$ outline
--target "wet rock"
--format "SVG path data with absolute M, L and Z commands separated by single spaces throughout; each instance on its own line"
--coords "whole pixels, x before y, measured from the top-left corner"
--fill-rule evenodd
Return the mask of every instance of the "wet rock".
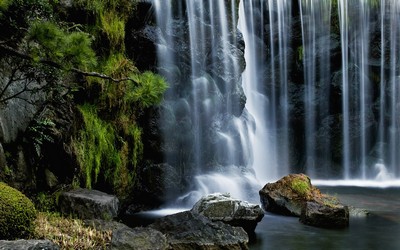
M 305 207 L 302 212 L 300 219 L 301 222 L 307 225 L 326 228 L 331 228 L 335 229 L 348 227 L 349 223 L 349 210 L 347 206 L 339 205 L 332 205 L 334 206 L 324 204 L 317 202 L 307 202 Z
M 160 232 L 156 230 L 149 228 L 136 228 L 132 229 L 127 227 L 123 227 L 113 231 L 110 250 L 163 250 L 168 248 L 166 237 Z
M 13 250 L 17 249 L 22 250 L 60 250 L 59 246 L 55 244 L 48 240 L 22 240 L 10 241 L 0 240 L 0 250 Z
M 248 234 L 253 233 L 258 223 L 264 216 L 264 212 L 259 205 L 249 203 L 245 201 L 241 201 L 237 199 L 232 198 L 230 194 L 223 194 L 218 193 L 214 194 L 211 194 L 200 199 L 194 206 L 191 211 L 194 213 L 203 215 L 212 220 L 213 221 L 221 221 L 230 225 L 235 226 L 242 227 Z
M 267 183 L 259 193 L 264 210 L 280 214 L 300 217 L 300 222 L 309 225 L 328 228 L 341 228 L 349 226 L 349 210 L 347 206 L 342 205 L 336 197 L 320 193 L 320 190 L 311 185 L 311 182 L 309 177 L 303 174 L 291 174 L 286 176 L 274 183 Z
M 303 174 L 291 174 L 286 176 L 274 183 L 269 183 L 264 186 L 259 192 L 263 208 L 267 211 L 274 213 L 285 215 L 295 216 L 299 217 L 303 208 L 308 200 L 312 200 L 314 193 L 319 196 L 321 192 L 312 186 L 309 177 Z
M 207 249 L 231 249 L 235 250 L 244 249 L 248 249 L 248 236 L 242 228 L 228 225 L 221 222 L 214 222 L 199 214 L 195 214 L 189 211 L 186 211 L 161 218 L 149 226 L 149 227 L 159 231 L 166 235 L 169 249 L 183 250 L 198 249 L 196 250 Z
M 96 190 L 91 190 L 79 188 L 74 190 L 67 192 L 62 193 L 59 198 L 59 203 L 60 209 L 63 214 L 71 214 L 79 218 L 84 219 L 90 219 L 99 218 L 107 220 L 114 218 L 118 215 L 119 201 L 117 197 L 112 195 L 107 194 Z

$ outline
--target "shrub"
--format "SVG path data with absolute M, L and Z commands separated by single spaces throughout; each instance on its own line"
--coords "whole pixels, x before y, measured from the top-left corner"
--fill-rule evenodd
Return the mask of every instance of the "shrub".
M 0 182 L 0 239 L 8 239 L 25 238 L 30 236 L 34 231 L 34 221 L 36 218 L 36 211 L 34 206 L 32 202 L 23 194 L 17 190 L 9 186 L 4 183 Z

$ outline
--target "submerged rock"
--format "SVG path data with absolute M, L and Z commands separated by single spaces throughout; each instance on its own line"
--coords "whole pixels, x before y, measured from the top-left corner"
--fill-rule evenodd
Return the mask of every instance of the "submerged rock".
M 110 219 L 117 217 L 118 213 L 119 199 L 115 196 L 111 195 L 95 190 L 91 190 L 79 188 L 74 190 L 67 192 L 62 193 L 59 198 L 60 209 L 63 214 L 71 214 L 78 217 L 82 219 L 94 219 L 96 218 L 109 220 Z
M 309 177 L 303 174 L 291 174 L 286 176 L 274 183 L 268 183 L 259 192 L 263 208 L 267 211 L 280 214 L 300 217 L 300 221 L 305 224 L 319 227 L 332 228 L 341 228 L 349 226 L 349 210 L 347 206 L 340 204 L 338 198 L 321 193 L 319 189 L 311 185 L 311 182 Z
M 247 202 L 232 198 L 230 194 L 225 194 L 215 193 L 204 197 L 197 202 L 194 206 L 191 211 L 194 213 L 200 214 L 205 216 L 213 221 L 221 221 L 228 224 L 241 227 L 248 233 L 253 233 L 257 225 L 261 220 L 264 216 L 264 212 L 259 205 L 251 204 Z
M 229 249 L 231 250 L 248 249 L 248 245 L 249 238 L 243 228 L 231 226 L 218 221 L 214 222 L 202 215 L 187 211 L 160 218 L 148 227 L 159 231 L 166 235 L 169 248 L 167 249 L 184 250 L 197 249 L 195 250 Z

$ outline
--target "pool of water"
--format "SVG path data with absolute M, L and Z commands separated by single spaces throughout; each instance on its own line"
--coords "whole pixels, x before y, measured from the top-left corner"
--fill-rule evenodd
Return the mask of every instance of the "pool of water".
M 351 217 L 349 228 L 338 230 L 322 229 L 301 224 L 297 219 L 299 218 L 279 216 L 267 213 L 256 229 L 255 236 L 250 245 L 250 249 L 254 250 L 263 249 L 297 249 L 295 250 L 311 249 L 400 249 L 400 187 L 388 187 L 384 188 L 380 187 L 319 186 L 322 192 L 337 196 L 342 203 L 359 208 L 367 209 L 371 214 L 366 217 Z

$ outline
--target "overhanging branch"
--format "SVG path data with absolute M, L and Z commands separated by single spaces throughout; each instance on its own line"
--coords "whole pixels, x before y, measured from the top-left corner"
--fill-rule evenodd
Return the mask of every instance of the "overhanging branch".
M 112 77 L 108 75 L 97 72 L 88 72 L 81 70 L 77 68 L 66 69 L 60 64 L 53 61 L 41 59 L 37 62 L 59 69 L 69 71 L 88 77 L 94 77 L 112 81 L 117 83 L 127 81 L 131 81 L 136 84 L 138 83 L 133 79 L 128 77 L 126 78 L 117 79 Z M 9 54 L 26 60 L 33 61 L 35 60 L 29 55 L 21 52 L 15 49 L 4 44 L 0 40 L 0 50 Z

